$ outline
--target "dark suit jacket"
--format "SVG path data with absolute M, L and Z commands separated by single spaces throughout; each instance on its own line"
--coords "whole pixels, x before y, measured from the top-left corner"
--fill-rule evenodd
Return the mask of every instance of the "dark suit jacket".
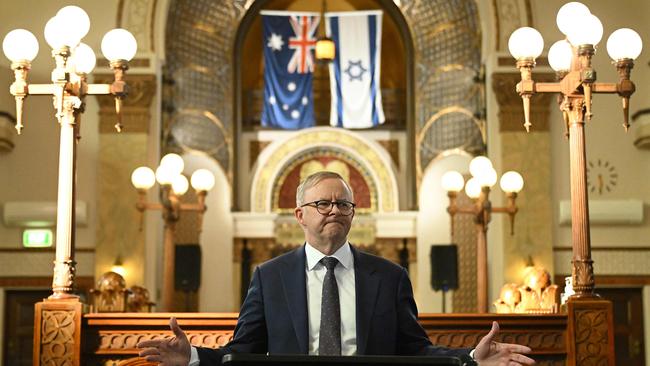
M 202 365 L 220 365 L 223 355 L 230 353 L 308 354 L 308 309 L 306 292 L 305 251 L 303 246 L 262 264 L 256 269 L 239 316 L 233 339 L 229 344 L 219 349 L 197 348 Z M 357 355 L 414 355 L 467 356 L 469 349 L 450 349 L 432 345 L 424 330 L 417 321 L 417 309 L 413 298 L 412 287 L 406 271 L 401 267 L 385 259 L 359 251 L 351 247 L 354 259 L 356 302 Z

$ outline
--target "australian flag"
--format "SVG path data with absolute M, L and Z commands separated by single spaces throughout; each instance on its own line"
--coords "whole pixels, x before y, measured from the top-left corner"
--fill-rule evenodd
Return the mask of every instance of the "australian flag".
M 264 101 L 261 122 L 263 126 L 287 129 L 299 129 L 314 126 L 314 119 L 312 85 L 315 56 L 316 39 L 315 35 L 320 18 L 318 13 L 274 11 L 262 11 L 263 30 L 264 70 Z

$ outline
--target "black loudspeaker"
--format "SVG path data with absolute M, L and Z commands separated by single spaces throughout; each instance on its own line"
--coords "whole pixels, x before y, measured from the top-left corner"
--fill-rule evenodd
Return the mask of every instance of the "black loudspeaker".
M 457 246 L 452 244 L 453 245 L 432 245 L 430 253 L 431 265 L 431 286 L 436 291 L 442 290 L 445 291 L 459 288 L 458 287 L 458 269 Z
M 175 290 L 189 292 L 197 292 L 200 286 L 201 264 L 201 250 L 199 244 L 188 244 L 184 245 L 176 245 L 175 250 Z

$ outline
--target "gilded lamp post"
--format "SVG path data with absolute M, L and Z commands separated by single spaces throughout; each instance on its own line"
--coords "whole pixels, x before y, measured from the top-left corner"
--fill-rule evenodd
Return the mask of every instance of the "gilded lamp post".
M 477 234 L 477 312 L 482 313 L 488 312 L 488 287 L 487 280 L 488 276 L 487 263 L 487 232 L 492 213 L 505 213 L 509 215 L 512 235 L 514 228 L 514 219 L 518 209 L 516 205 L 516 197 L 523 187 L 523 179 L 520 174 L 514 171 L 509 171 L 503 174 L 500 180 L 501 189 L 505 192 L 508 201 L 506 207 L 493 207 L 489 197 L 491 189 L 497 182 L 497 174 L 488 158 L 483 156 L 478 156 L 471 161 L 469 167 L 472 177 L 465 183 L 463 176 L 458 171 L 450 171 L 445 173 L 442 178 L 443 188 L 448 192 L 449 202 L 447 210 L 451 217 L 451 230 L 453 236 L 454 226 L 454 217 L 458 214 L 464 214 L 473 215 Z M 473 205 L 461 206 L 457 204 L 457 195 L 464 187 L 467 195 L 473 200 Z
M 56 249 L 51 299 L 74 298 L 73 292 L 75 273 L 74 249 L 75 245 L 74 215 L 75 205 L 76 147 L 80 137 L 81 115 L 84 111 L 86 95 L 110 95 L 114 96 L 118 122 L 115 126 L 119 133 L 121 126 L 120 120 L 122 99 L 127 95 L 128 89 L 123 76 L 128 68 L 128 62 L 136 53 L 137 45 L 134 37 L 125 29 L 114 29 L 105 34 L 101 44 L 103 54 L 109 61 L 114 73 L 114 81 L 110 84 L 91 84 L 87 82 L 87 76 L 95 66 L 96 61 L 93 49 L 80 41 L 90 30 L 90 20 L 85 11 L 77 6 L 66 6 L 47 22 L 44 32 L 46 41 L 51 47 L 55 65 L 51 75 L 51 84 L 31 84 L 26 80 L 31 67 L 31 61 L 36 57 L 39 47 L 36 37 L 30 32 L 24 29 L 16 29 L 7 34 L 3 42 L 3 50 L 7 58 L 11 60 L 11 68 L 14 72 L 15 80 L 10 87 L 10 92 L 15 98 L 17 116 L 16 127 L 17 133 L 21 134 L 23 127 L 23 112 L 25 99 L 31 95 L 44 95 L 52 97 L 56 120 L 60 126 L 60 139 L 58 185 L 56 239 Z
M 198 213 L 198 231 L 202 228 L 203 214 L 207 209 L 205 198 L 208 191 L 212 189 L 215 183 L 214 175 L 208 169 L 198 169 L 192 174 L 190 182 L 197 194 L 197 203 L 182 203 L 181 198 L 187 191 L 190 184 L 187 179 L 182 173 L 184 168 L 184 162 L 178 154 L 167 154 L 162 158 L 159 166 L 155 172 L 147 167 L 138 167 L 132 174 L 132 183 L 139 193 L 139 199 L 135 207 L 143 214 L 146 209 L 162 211 L 162 217 L 164 221 L 163 266 L 163 298 L 162 305 L 163 311 L 173 311 L 174 296 L 175 262 L 175 244 L 174 239 L 176 226 L 182 211 L 193 211 Z M 154 185 L 157 181 L 161 188 L 161 203 L 151 203 L 146 201 L 146 191 Z

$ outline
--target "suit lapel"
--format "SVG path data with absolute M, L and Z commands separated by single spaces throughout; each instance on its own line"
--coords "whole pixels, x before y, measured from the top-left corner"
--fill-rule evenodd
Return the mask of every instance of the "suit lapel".
M 376 302 L 380 280 L 379 276 L 374 273 L 375 269 L 367 260 L 367 255 L 358 251 L 351 246 L 352 252 L 354 257 L 355 277 L 356 307 L 357 348 L 357 354 L 365 355 L 370 325 Z
M 283 288 L 294 328 L 297 338 L 300 351 L 304 354 L 308 354 L 308 322 L 307 313 L 308 309 L 306 292 L 305 255 L 304 245 L 296 250 L 295 250 L 292 256 L 288 257 L 281 272 Z

